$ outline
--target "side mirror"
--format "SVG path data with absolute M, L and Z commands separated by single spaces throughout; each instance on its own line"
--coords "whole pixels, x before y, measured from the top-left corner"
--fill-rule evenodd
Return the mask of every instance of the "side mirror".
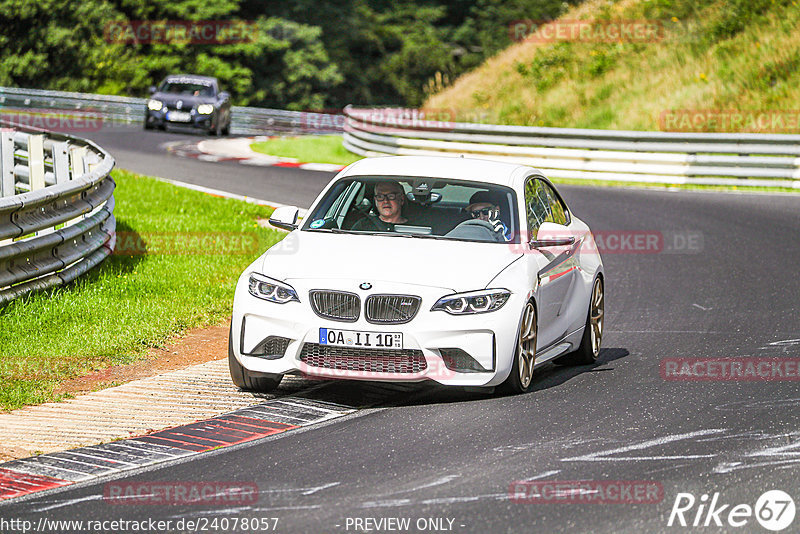
M 156 87 L 154 86 L 149 86 L 148 91 L 151 95 L 155 93 L 156 91 Z
M 230 94 L 227 92 L 223 92 L 225 91 L 218 93 L 218 99 L 221 100 L 227 100 L 230 98 Z
M 529 241 L 530 248 L 536 248 L 562 246 L 571 245 L 575 243 L 575 237 L 571 232 L 567 226 L 545 221 L 541 225 L 537 233 L 537 239 Z
M 269 220 L 269 223 L 274 226 L 286 230 L 291 231 L 299 228 L 297 223 L 299 212 L 299 208 L 292 206 L 283 206 L 275 210 Z

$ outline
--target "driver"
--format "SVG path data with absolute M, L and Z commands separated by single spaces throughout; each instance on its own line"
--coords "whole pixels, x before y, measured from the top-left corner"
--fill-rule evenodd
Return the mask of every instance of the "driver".
M 407 218 L 403 216 L 402 209 L 405 203 L 405 193 L 403 187 L 398 181 L 387 180 L 376 183 L 374 190 L 374 203 L 378 216 L 369 215 L 353 224 L 352 230 L 357 231 L 373 231 L 377 229 L 388 231 L 393 231 L 396 224 L 403 224 L 408 222 Z
M 509 241 L 511 237 L 508 229 L 500 218 L 500 202 L 497 197 L 488 191 L 479 191 L 471 196 L 469 205 L 466 208 L 466 212 L 474 219 L 490 222 L 495 232 L 501 236 L 505 241 Z

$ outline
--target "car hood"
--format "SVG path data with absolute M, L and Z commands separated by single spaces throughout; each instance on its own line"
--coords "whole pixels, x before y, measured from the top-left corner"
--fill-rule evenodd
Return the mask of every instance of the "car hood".
M 466 291 L 483 288 L 503 269 L 520 256 L 518 246 L 495 243 L 481 243 L 393 236 L 335 234 L 325 232 L 295 231 L 270 249 L 256 264 L 266 276 L 288 282 L 292 280 L 325 279 L 329 280 L 346 279 L 358 282 L 384 282 L 403 283 L 449 289 L 455 291 Z

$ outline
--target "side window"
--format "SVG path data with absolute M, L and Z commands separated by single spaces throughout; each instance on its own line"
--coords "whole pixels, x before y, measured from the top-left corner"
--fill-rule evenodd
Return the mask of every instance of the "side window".
M 552 216 L 548 194 L 546 188 L 546 184 L 542 181 L 531 177 L 526 184 L 525 189 L 525 205 L 527 222 L 529 235 L 529 239 L 535 239 L 539 228 L 543 222 L 552 220 Z
M 568 223 L 568 216 L 565 207 L 553 189 L 546 183 L 542 182 L 542 185 L 547 192 L 549 206 L 552 218 L 547 220 L 556 224 L 567 225 Z

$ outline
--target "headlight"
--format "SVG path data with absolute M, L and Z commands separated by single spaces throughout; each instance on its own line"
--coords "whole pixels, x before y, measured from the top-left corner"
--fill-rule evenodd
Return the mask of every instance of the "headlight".
M 485 290 L 454 294 L 443 297 L 432 307 L 431 311 L 444 311 L 453 315 L 459 315 L 483 313 L 495 311 L 501 308 L 508 300 L 511 292 L 505 289 L 489 289 Z
M 251 273 L 249 280 L 249 293 L 255 297 L 281 304 L 292 301 L 299 301 L 296 291 L 289 285 L 256 273 Z
M 147 108 L 153 111 L 157 111 L 161 110 L 163 106 L 162 102 L 158 100 L 151 99 L 147 101 Z
M 197 113 L 200 114 L 212 114 L 214 110 L 214 109 L 213 105 L 209 104 L 200 104 L 197 108 Z

